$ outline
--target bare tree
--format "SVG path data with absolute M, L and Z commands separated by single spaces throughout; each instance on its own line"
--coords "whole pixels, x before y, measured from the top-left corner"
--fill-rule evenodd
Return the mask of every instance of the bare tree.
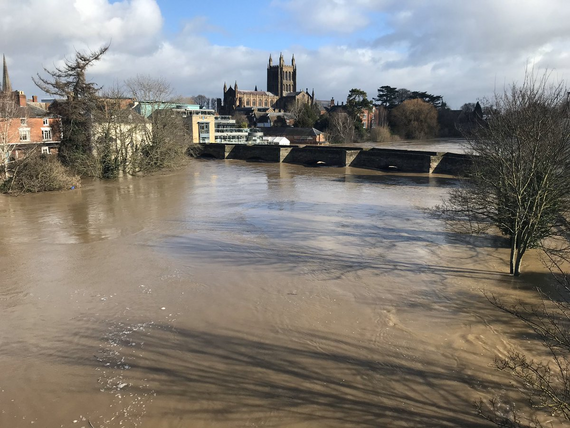
M 331 114 L 330 117 L 329 126 L 327 131 L 329 135 L 329 140 L 334 143 L 344 144 L 353 142 L 356 138 L 355 128 L 353 119 L 346 112 L 336 111 Z
M 541 300 L 539 304 L 530 306 L 519 303 L 506 303 L 493 296 L 487 296 L 492 304 L 520 321 L 521 327 L 527 330 L 526 337 L 536 342 L 538 350 L 544 349 L 546 353 L 537 353 L 538 357 L 533 358 L 524 353 L 512 351 L 504 357 L 497 358 L 495 362 L 498 369 L 511 375 L 517 382 L 517 390 L 527 398 L 526 403 L 515 405 L 504 391 L 487 402 L 480 401 L 478 407 L 480 415 L 501 427 L 530 427 L 535 428 L 561 426 L 570 422 L 570 299 L 570 278 L 564 270 L 570 261 L 570 253 L 567 247 L 568 242 L 565 237 L 565 249 L 561 251 L 547 252 L 547 265 L 558 281 L 558 289 L 549 296 L 541 293 Z M 545 418 L 541 418 L 537 410 L 545 412 Z
M 116 85 L 102 92 L 99 104 L 93 115 L 93 152 L 99 164 L 102 178 L 114 178 L 120 173 L 133 174 L 137 172 L 137 157 L 141 147 L 144 143 L 147 136 L 145 129 L 149 122 L 134 110 L 132 99 L 126 96 L 123 88 Z
M 18 123 L 15 121 L 19 120 L 19 108 L 14 99 L 12 93 L 0 93 L 0 156 L 2 156 L 2 170 L 1 177 L 5 179 L 7 176 L 12 155 L 17 146 L 19 139 Z
M 157 79 L 147 76 L 138 76 L 127 81 L 126 86 L 134 100 L 139 104 L 140 112 L 147 120 L 139 125 L 138 130 L 142 143 L 138 152 L 138 160 L 136 172 L 145 173 L 180 165 L 184 161 L 190 142 L 190 136 L 184 125 L 183 118 L 183 112 L 174 112 L 175 101 L 172 97 L 172 91 L 170 85 L 161 79 Z
M 195 103 L 196 103 L 202 107 L 205 108 L 209 108 L 209 98 L 203 95 L 198 95 L 193 97 Z
M 567 92 L 563 84 L 550 85 L 547 73 L 538 79 L 530 73 L 521 85 L 514 84 L 494 97 L 492 115 L 486 123 L 479 123 L 467 137 L 473 153 L 473 166 L 463 186 L 452 193 L 444 212 L 456 218 L 467 220 L 482 230 L 495 226 L 510 239 L 510 273 L 518 276 L 521 271 L 521 261 L 527 249 L 540 245 L 543 239 L 557 233 L 557 228 L 568 214 L 570 206 L 570 126 L 566 96 Z

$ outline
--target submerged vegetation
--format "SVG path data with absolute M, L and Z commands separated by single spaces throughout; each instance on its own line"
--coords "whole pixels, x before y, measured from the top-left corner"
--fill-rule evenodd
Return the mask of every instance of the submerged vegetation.
M 2 183 L 0 188 L 4 193 L 8 193 L 14 195 L 19 195 L 27 193 L 36 193 L 46 191 L 55 191 L 72 189 L 80 186 L 80 177 L 74 174 L 67 168 L 63 166 L 55 156 L 45 155 L 41 155 L 34 153 L 21 160 L 14 163 L 12 167 L 12 175 Z

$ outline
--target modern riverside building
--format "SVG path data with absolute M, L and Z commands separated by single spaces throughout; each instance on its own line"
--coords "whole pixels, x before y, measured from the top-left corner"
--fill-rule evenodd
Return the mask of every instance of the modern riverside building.
M 220 116 L 216 116 L 214 121 L 215 127 L 215 143 L 223 143 L 246 144 L 248 140 L 249 129 L 245 128 L 240 128 L 236 126 L 236 121 L 231 118 L 231 116 L 223 115 Z

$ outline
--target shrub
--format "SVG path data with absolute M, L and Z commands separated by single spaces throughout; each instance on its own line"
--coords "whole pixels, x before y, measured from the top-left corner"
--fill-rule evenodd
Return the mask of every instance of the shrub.
M 374 127 L 370 132 L 370 139 L 375 142 L 386 142 L 393 141 L 393 138 L 389 128 L 387 127 Z
M 49 156 L 33 154 L 26 158 L 15 163 L 11 171 L 11 177 L 4 181 L 1 187 L 2 192 L 16 195 L 26 193 L 35 193 L 45 191 L 53 191 L 69 189 L 80 186 L 80 178 L 70 173 L 70 171 L 59 162 L 55 156 Z

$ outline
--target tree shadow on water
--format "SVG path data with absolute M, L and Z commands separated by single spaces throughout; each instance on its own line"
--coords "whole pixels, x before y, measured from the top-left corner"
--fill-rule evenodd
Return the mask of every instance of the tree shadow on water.
M 397 254 L 397 245 L 385 244 L 380 248 L 374 248 L 369 241 L 363 244 L 363 249 L 351 252 L 319 249 L 309 241 L 298 242 L 293 245 L 289 243 L 276 243 L 272 245 L 262 245 L 258 242 L 245 239 L 230 242 L 212 237 L 193 235 L 188 237 L 180 236 L 167 237 L 157 248 L 193 259 L 234 266 L 251 267 L 269 267 L 274 270 L 287 273 L 296 273 L 301 266 L 304 272 L 318 275 L 327 280 L 339 279 L 351 274 L 366 271 L 373 276 L 382 276 L 387 274 L 404 275 L 435 275 L 440 281 L 450 277 L 458 277 L 487 279 L 505 276 L 503 272 L 493 272 L 483 268 L 467 267 L 480 257 L 480 249 L 473 247 L 454 255 L 453 264 L 443 265 L 436 246 L 419 246 L 420 255 L 415 258 L 413 253 L 408 253 L 408 260 L 401 254 Z
M 215 333 L 155 324 L 152 329 L 133 331 L 124 342 L 115 342 L 115 350 L 125 349 L 130 352 L 121 361 L 129 364 L 128 388 L 121 392 L 126 395 L 144 379 L 148 389 L 156 390 L 159 400 L 152 404 L 153 417 L 163 420 L 206 421 L 241 426 L 261 424 L 265 426 L 287 426 L 300 423 L 323 426 L 379 427 L 388 426 L 480 427 L 486 424 L 476 415 L 474 400 L 478 391 L 504 387 L 491 377 L 476 379 L 436 352 L 423 352 L 412 345 L 379 350 L 343 336 L 327 336 L 322 333 L 306 332 L 257 339 L 244 332 L 230 331 Z M 77 360 L 61 359 L 64 364 L 78 364 Z M 98 365 L 97 360 L 83 362 Z

